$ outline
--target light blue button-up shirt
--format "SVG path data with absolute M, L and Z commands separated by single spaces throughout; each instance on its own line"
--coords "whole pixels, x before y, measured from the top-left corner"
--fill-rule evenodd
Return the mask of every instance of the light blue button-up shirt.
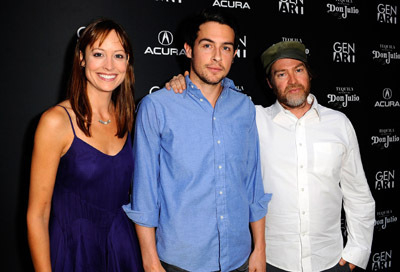
M 264 193 L 260 169 L 259 146 L 255 115 L 255 108 L 249 97 L 237 91 L 232 81 L 226 78 L 222 82 L 223 90 L 214 108 L 202 94 L 200 90 L 186 77 L 187 88 L 181 95 L 162 89 L 143 98 L 137 115 L 133 150 L 134 154 L 134 169 L 132 202 L 124 207 L 126 213 L 136 224 L 156 228 L 157 251 L 161 260 L 189 271 L 228 271 L 238 268 L 246 261 L 251 251 L 251 239 L 249 223 L 262 219 L 266 214 L 270 195 Z

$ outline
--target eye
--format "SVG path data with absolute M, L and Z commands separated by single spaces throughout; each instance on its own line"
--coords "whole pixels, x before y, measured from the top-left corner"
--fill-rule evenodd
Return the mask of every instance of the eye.
M 94 52 L 93 55 L 95 57 L 99 57 L 103 56 L 103 54 L 99 52 Z
M 117 54 L 114 56 L 118 59 L 126 59 L 126 55 L 124 54 Z
M 231 51 L 231 47 L 227 46 L 224 46 L 223 49 L 225 51 Z
M 282 73 L 278 73 L 277 72 L 276 77 L 280 78 L 285 76 L 285 73 L 281 72 Z

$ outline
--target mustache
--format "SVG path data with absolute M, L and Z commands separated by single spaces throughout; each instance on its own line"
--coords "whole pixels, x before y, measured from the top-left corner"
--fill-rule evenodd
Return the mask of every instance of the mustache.
M 285 92 L 291 91 L 289 90 L 293 89 L 300 88 L 303 90 L 305 90 L 305 87 L 301 84 L 292 84 L 287 86 L 286 85 Z

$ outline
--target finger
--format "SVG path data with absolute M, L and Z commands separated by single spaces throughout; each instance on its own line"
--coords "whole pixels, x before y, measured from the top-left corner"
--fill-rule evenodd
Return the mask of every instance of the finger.
M 185 71 L 184 73 L 184 77 L 185 76 L 189 75 L 189 71 Z

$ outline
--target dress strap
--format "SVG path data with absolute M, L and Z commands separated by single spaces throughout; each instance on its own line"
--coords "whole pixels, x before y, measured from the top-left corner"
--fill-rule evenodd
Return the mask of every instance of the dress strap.
M 56 105 L 62 107 L 63 109 L 64 107 L 64 109 L 68 115 L 72 129 L 75 137 L 76 137 L 75 129 L 74 128 L 71 117 L 68 111 L 65 107 L 61 105 Z

